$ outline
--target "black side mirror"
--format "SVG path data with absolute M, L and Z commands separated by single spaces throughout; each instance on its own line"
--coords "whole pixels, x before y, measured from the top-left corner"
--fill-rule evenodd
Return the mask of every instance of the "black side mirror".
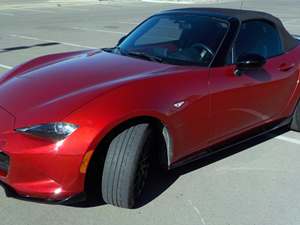
M 241 76 L 244 71 L 251 71 L 256 70 L 262 68 L 265 63 L 266 63 L 266 59 L 262 56 L 257 54 L 244 54 L 246 55 L 241 55 L 237 60 L 235 72 L 234 72 L 236 76 Z
M 121 40 L 120 38 L 117 44 L 118 45 L 122 43 L 123 41 L 127 36 L 123 36 L 122 38 L 121 36 Z

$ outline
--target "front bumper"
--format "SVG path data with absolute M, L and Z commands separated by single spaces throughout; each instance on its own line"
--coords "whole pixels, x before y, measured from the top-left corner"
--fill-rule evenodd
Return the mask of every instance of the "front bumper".
M 45 140 L 31 137 L 14 131 L 14 117 L 4 110 L 0 108 L 0 153 L 1 153 L 0 181 L 19 196 L 40 199 L 45 199 L 49 201 L 61 201 L 84 192 L 84 184 L 85 174 L 80 172 L 80 166 L 85 153 L 89 147 L 89 143 L 81 137 L 86 138 L 80 132 L 67 138 L 63 141 L 55 143 Z M 6 155 L 9 159 L 5 158 Z
M 6 184 L 0 181 L 0 186 L 2 186 L 4 190 L 7 197 L 9 198 L 13 198 L 24 201 L 28 201 L 32 202 L 49 204 L 60 205 L 73 205 L 79 203 L 85 202 L 87 201 L 87 197 L 85 193 L 83 192 L 66 198 L 61 200 L 44 199 L 29 197 L 25 197 L 20 195 L 12 188 Z
M 4 169 L 5 165 L 0 168 L 0 181 L 1 181 L 10 187 L 20 196 L 36 198 L 57 201 L 65 199 L 83 192 L 84 190 L 84 182 L 85 174 L 80 173 L 80 167 L 83 155 L 73 151 L 73 145 L 69 143 L 51 143 L 45 140 L 41 140 L 33 138 L 14 132 L 0 134 L 3 140 L 5 140 L 6 144 L 5 146 L 0 146 L 0 153 L 9 157 L 7 168 L 7 170 Z

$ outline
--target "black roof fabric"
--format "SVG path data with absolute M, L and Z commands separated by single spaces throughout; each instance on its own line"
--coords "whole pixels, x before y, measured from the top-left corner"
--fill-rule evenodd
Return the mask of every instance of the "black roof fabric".
M 290 50 L 298 45 L 297 40 L 291 36 L 285 28 L 280 20 L 276 17 L 270 14 L 264 12 L 247 10 L 236 9 L 218 8 L 182 8 L 180 9 L 176 9 L 168 10 L 161 13 L 198 13 L 202 15 L 208 16 L 212 16 L 220 18 L 227 20 L 229 20 L 233 18 L 237 19 L 241 24 L 243 21 L 259 19 L 268 21 L 275 25 L 280 35 L 286 52 Z
M 214 16 L 221 17 L 225 19 L 236 18 L 242 21 L 254 19 L 264 19 L 274 21 L 278 20 L 278 19 L 270 14 L 263 12 L 247 10 L 236 9 L 218 8 L 182 8 L 180 9 L 176 9 L 165 11 L 166 12 L 187 12 L 199 13 L 205 15 L 209 15 Z

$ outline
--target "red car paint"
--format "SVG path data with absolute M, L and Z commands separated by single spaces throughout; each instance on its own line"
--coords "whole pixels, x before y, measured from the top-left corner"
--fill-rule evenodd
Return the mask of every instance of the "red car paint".
M 84 191 L 85 174 L 80 172 L 80 166 L 83 158 L 88 151 L 94 151 L 98 143 L 115 127 L 123 122 L 136 117 L 146 116 L 158 119 L 166 126 L 172 139 L 173 153 L 171 164 L 209 146 L 248 130 L 291 115 L 300 96 L 299 80 L 300 56 L 300 46 L 285 54 L 268 60 L 257 76 L 234 76 L 235 65 L 213 68 L 203 68 L 195 66 L 180 66 L 163 64 L 99 51 L 90 51 L 56 54 L 39 58 L 22 65 L 7 73 L 0 79 L 0 150 L 10 156 L 10 168 L 7 174 L 0 171 L 0 180 L 12 187 L 19 195 L 56 200 L 60 200 Z M 39 124 L 59 121 L 68 122 L 78 125 L 79 129 L 62 141 L 55 143 L 17 133 L 14 129 Z M 185 102 L 181 107 L 175 107 L 174 103 Z M 286 69 L 291 64 L 295 67 Z
M 1 84 L 0 95 L 1 106 L 7 110 L 0 109 L 1 126 L 0 130 L 1 150 L 11 156 L 11 167 L 7 176 L 0 176 L 0 180 L 10 185 L 21 195 L 41 198 L 62 199 L 83 191 L 85 174 L 80 174 L 79 169 L 84 154 L 89 150 L 93 150 L 102 138 L 114 127 L 126 120 L 140 116 L 149 116 L 157 118 L 167 126 L 172 137 L 174 148 L 173 162 L 194 153 L 200 149 L 241 132 L 243 130 L 291 115 L 300 91 L 297 81 L 299 77 L 299 59 L 294 69 L 288 72 L 277 70 L 283 60 L 295 62 L 296 58 L 300 59 L 300 47 L 286 54 L 268 61 L 264 68 L 269 77 L 266 81 L 258 81 L 247 76 L 239 77 L 234 76 L 234 66 L 214 69 L 191 67 L 172 66 L 101 52 L 94 54 L 83 53 L 63 60 L 57 60 L 49 66 L 42 67 L 43 64 L 49 65 L 49 61 L 45 60 L 33 70 L 18 74 Z M 64 121 L 80 125 L 80 129 L 61 143 L 52 143 L 46 140 L 33 138 L 14 132 L 13 128 L 49 122 Z M 177 109 L 173 104 L 179 101 L 185 101 L 184 107 Z M 43 90 L 45 84 L 52 88 Z M 55 191 L 60 189 L 59 194 L 55 195 Z M 31 69 L 30 63 L 26 66 Z M 275 99 L 278 104 L 273 104 Z M 16 69 L 22 70 L 22 66 Z

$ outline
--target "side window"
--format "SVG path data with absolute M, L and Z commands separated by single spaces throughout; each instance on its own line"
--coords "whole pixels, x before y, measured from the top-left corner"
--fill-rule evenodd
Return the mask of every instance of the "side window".
M 234 63 L 240 55 L 245 54 L 258 54 L 266 58 L 270 58 L 279 55 L 283 53 L 281 40 L 278 32 L 273 25 L 266 21 L 252 20 L 254 21 L 248 21 L 243 23 L 239 34 L 234 45 L 232 54 Z

